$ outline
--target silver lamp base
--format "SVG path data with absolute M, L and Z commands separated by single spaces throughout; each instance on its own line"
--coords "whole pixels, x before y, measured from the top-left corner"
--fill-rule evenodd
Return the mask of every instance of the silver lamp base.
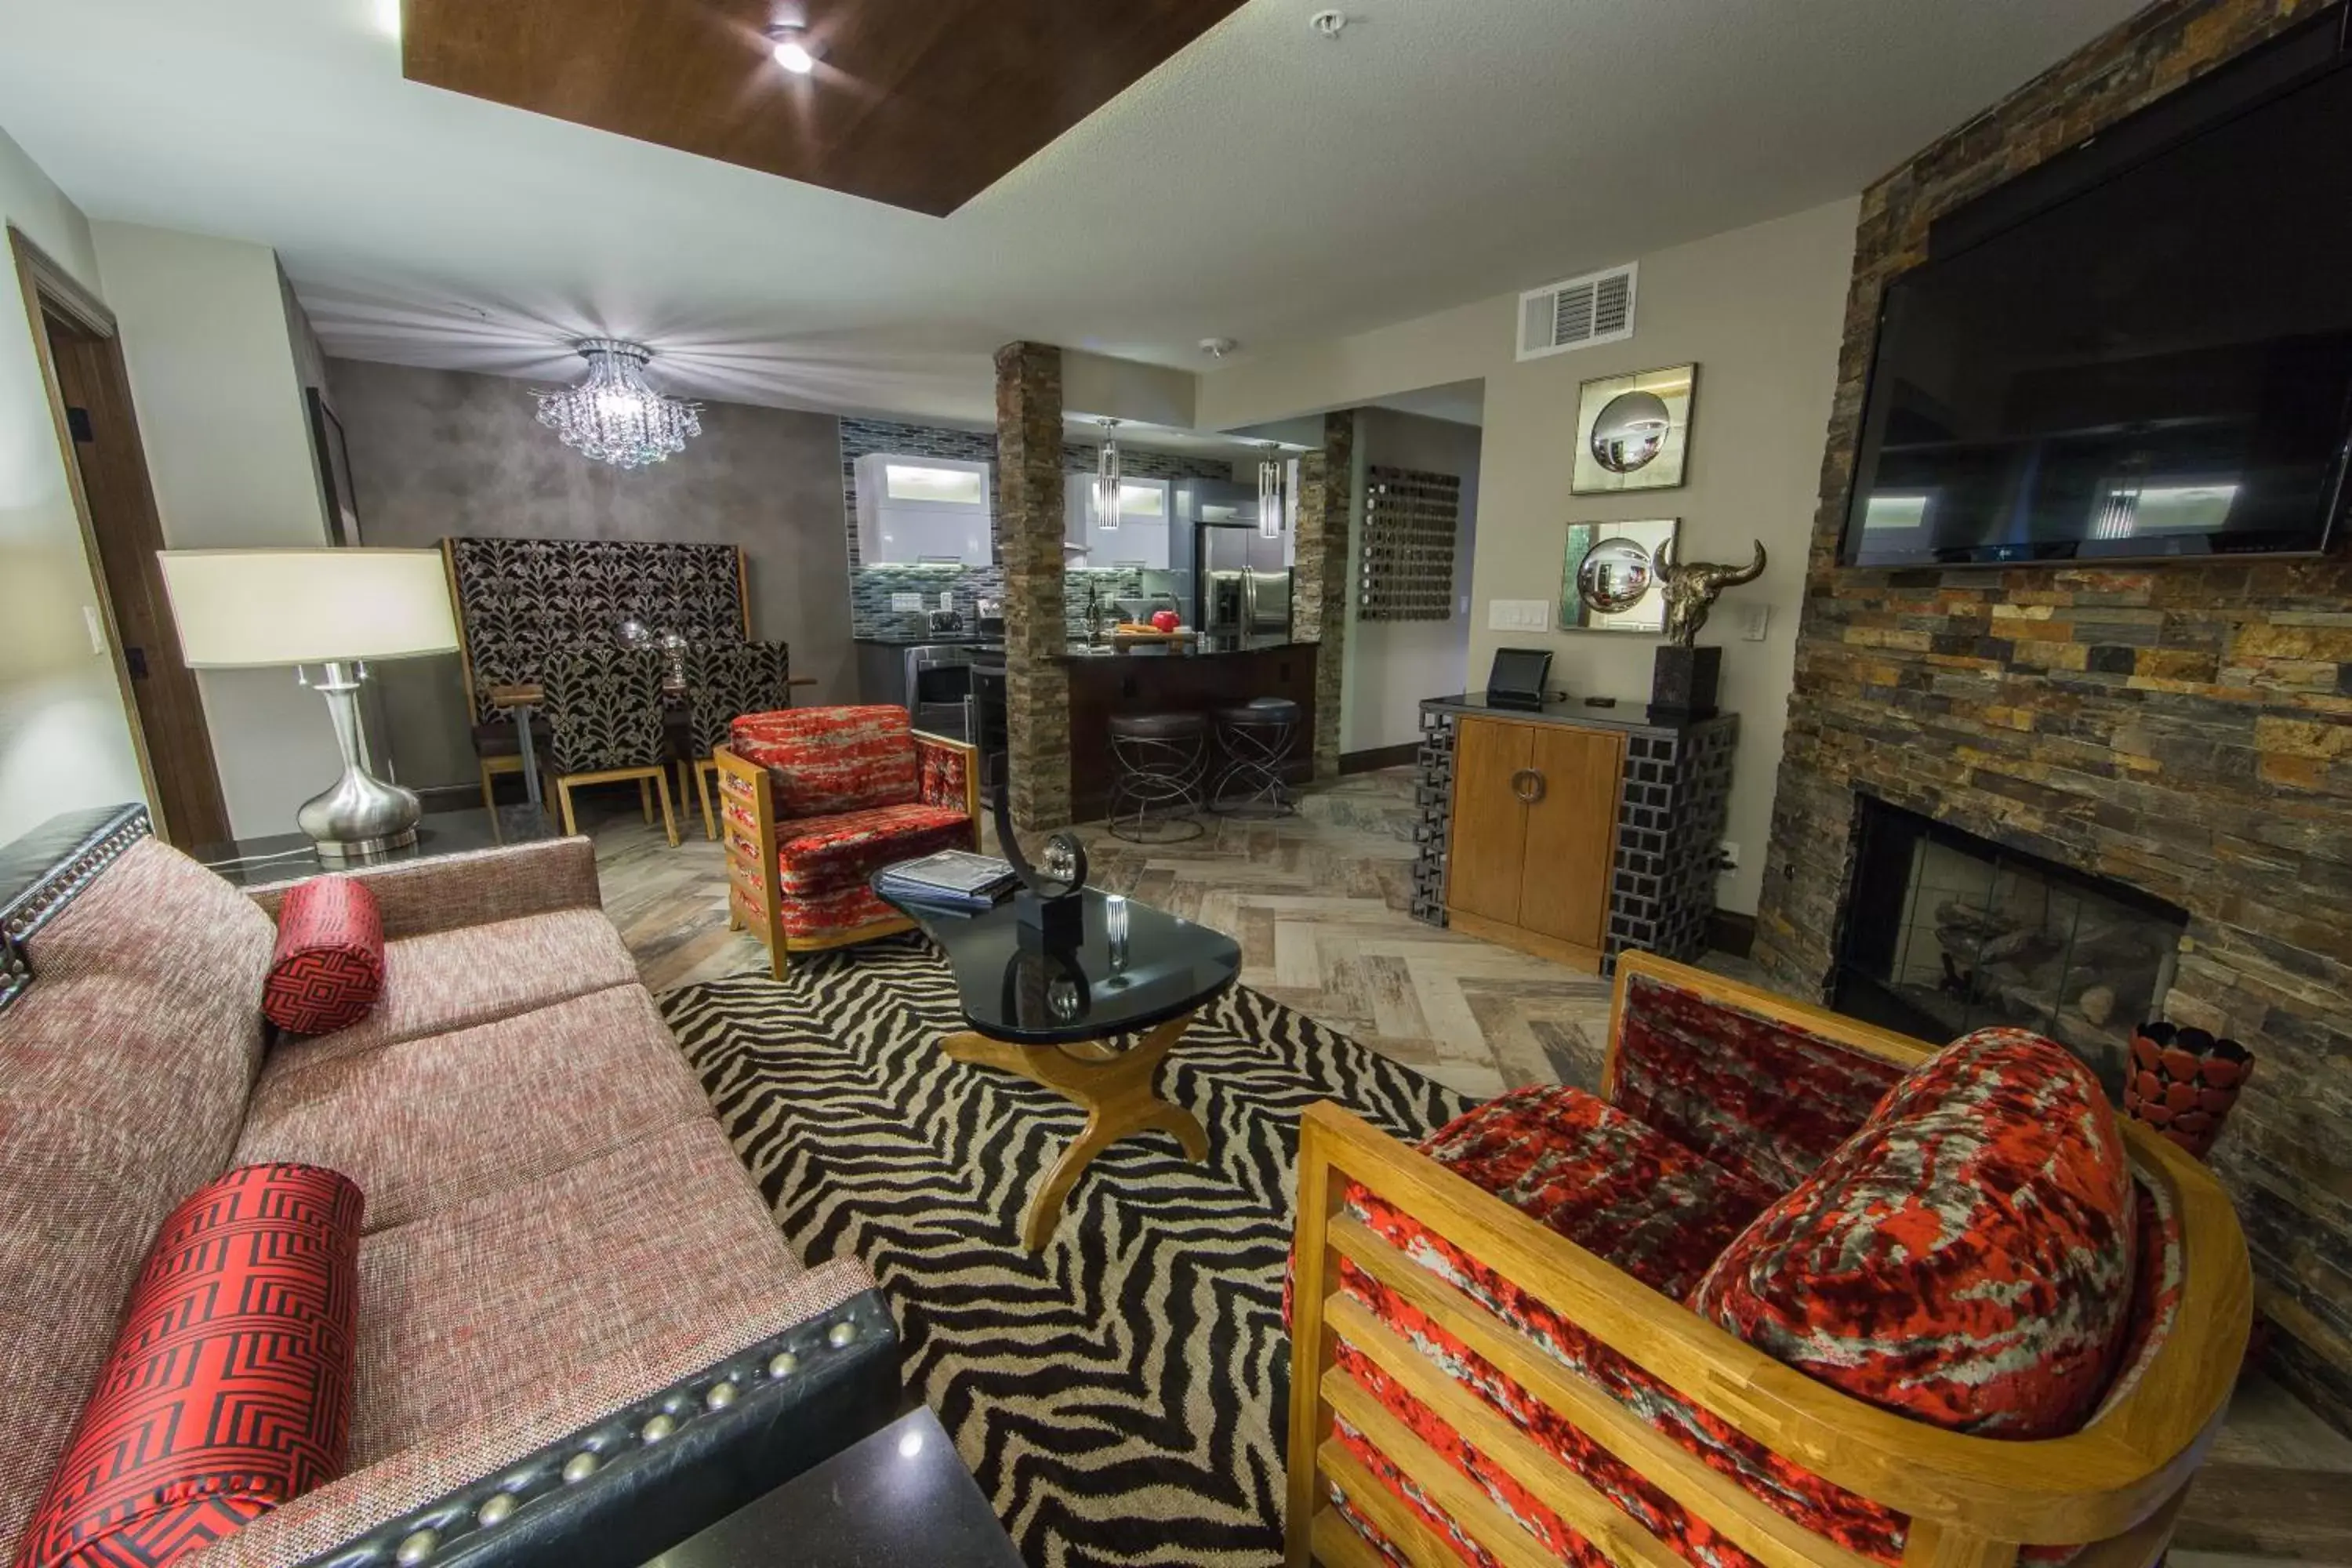
M 342 861 L 362 859 L 415 845 L 422 809 L 418 795 L 406 788 L 377 779 L 369 772 L 356 700 L 360 685 L 341 663 L 329 663 L 319 689 L 327 700 L 343 760 L 343 772 L 334 785 L 306 802 L 297 812 L 298 826 L 313 840 L 321 860 Z

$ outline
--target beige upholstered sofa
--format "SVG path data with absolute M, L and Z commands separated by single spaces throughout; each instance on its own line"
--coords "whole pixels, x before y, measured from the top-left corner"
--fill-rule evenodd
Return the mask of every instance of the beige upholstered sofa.
M 107 1352 L 122 1301 L 161 1220 L 183 1196 L 234 1164 L 299 1160 L 348 1173 L 366 1194 L 360 1266 L 359 1378 L 346 1472 L 185 1561 L 211 1568 L 311 1561 L 424 1561 L 465 1545 L 468 1562 L 635 1562 L 895 1413 L 895 1335 L 870 1278 L 852 1261 L 803 1269 L 781 1237 L 600 905 L 592 847 L 577 837 L 368 870 L 387 936 L 385 995 L 362 1025 L 323 1038 L 268 1041 L 258 1003 L 274 942 L 273 893 L 247 895 L 148 835 L 143 811 L 124 808 L 61 819 L 0 855 L 0 1363 L 8 1372 L 11 1435 L 0 1447 L 0 1561 L 10 1560 Z

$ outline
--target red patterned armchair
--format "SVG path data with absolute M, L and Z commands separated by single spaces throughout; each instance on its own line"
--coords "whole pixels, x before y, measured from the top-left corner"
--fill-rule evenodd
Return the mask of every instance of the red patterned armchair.
M 770 951 L 772 974 L 782 976 L 791 952 L 847 945 L 912 928 L 908 921 L 871 892 L 866 879 L 882 866 L 946 848 L 977 848 L 979 778 L 972 748 L 912 731 L 907 710 L 888 705 L 801 709 L 747 715 L 733 721 L 730 743 L 716 751 L 731 926 L 758 933 Z
M 1293 1268 L 1287 1562 L 1346 1568 L 1639 1564 L 1655 1568 L 2147 1566 L 2163 1554 L 2180 1500 L 2225 1408 L 2251 1322 L 2251 1275 L 2237 1217 L 2210 1173 L 2173 1146 L 2113 1114 L 2090 1073 L 2059 1047 L 2020 1030 L 1982 1030 L 1941 1050 L 1645 954 L 1621 959 L 1602 1096 L 1553 1087 L 1507 1093 L 1409 1149 L 1327 1101 L 1304 1114 Z

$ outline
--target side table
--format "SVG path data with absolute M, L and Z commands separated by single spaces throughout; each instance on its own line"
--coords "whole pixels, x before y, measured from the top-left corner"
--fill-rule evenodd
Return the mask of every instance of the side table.
M 247 889 L 274 886 L 331 872 L 356 870 L 382 865 L 454 855 L 558 837 L 554 828 L 539 806 L 525 805 L 428 813 L 419 821 L 416 844 L 359 860 L 327 862 L 320 858 L 309 836 L 298 832 L 196 847 L 193 858 L 231 882 Z
M 928 1408 L 919 1408 L 739 1510 L 653 1560 L 646 1568 L 878 1568 L 900 1564 L 928 1568 L 1023 1568 L 1022 1561 L 939 1422 Z

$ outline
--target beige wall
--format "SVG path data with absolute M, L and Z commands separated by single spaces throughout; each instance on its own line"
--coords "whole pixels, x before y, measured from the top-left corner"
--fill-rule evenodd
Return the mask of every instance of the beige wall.
M 94 646 L 86 617 L 101 605 L 27 314 L 20 308 L 10 262 L 10 287 L 0 305 L 0 842 L 6 842 L 59 812 L 147 798 L 123 697 L 110 654 Z M 87 220 L 5 134 L 0 132 L 0 221 L 16 227 L 93 292 L 99 291 L 100 271 Z
M 1656 639 L 1619 634 L 1491 632 L 1486 606 L 1496 598 L 1557 597 L 1567 522 L 1680 516 L 1687 559 L 1746 560 L 1750 539 L 1762 539 L 1774 561 L 1760 582 L 1726 594 L 1701 640 L 1725 646 L 1724 706 L 1742 717 L 1728 837 L 1740 846 L 1741 865 L 1719 884 L 1721 908 L 1755 910 L 1793 667 L 1796 624 L 1853 248 L 1858 199 L 1849 199 L 1641 258 L 1638 334 L 1627 342 L 1515 363 L 1516 295 L 1500 297 L 1355 336 L 1268 353 L 1203 376 L 1199 405 L 1202 426 L 1223 430 L 1438 384 L 1483 377 L 1486 406 L 1471 625 L 1465 668 L 1428 671 L 1429 695 L 1477 684 L 1496 645 L 1546 643 L 1556 648 L 1555 680 L 1577 694 L 1644 700 Z M 1693 361 L 1700 365 L 1686 486 L 1625 498 L 1570 496 L 1570 458 L 1580 381 Z M 1745 611 L 1768 604 L 1773 619 L 1764 642 L 1740 640 Z
M 100 222 L 92 227 L 99 264 L 121 333 L 136 408 L 166 542 L 173 548 L 319 546 L 328 542 L 286 300 L 275 252 L 266 247 L 138 226 Z M 301 802 L 333 782 L 341 765 L 322 700 L 297 687 L 290 668 L 199 672 L 209 731 L 233 830 L 239 837 L 294 832 L 294 813 Z

